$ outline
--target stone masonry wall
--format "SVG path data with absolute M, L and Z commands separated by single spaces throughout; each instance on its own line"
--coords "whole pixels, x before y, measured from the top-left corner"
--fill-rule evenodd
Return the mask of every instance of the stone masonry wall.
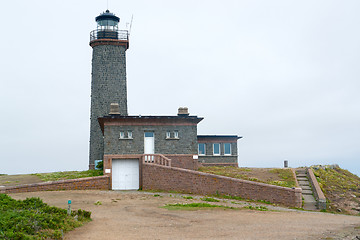
M 302 201 L 300 188 L 294 188 L 294 189 L 260 183 L 237 179 L 205 173 L 190 170 L 144 163 L 143 165 L 142 178 L 142 186 L 143 190 L 156 190 L 175 191 L 207 195 L 211 195 L 216 194 L 237 196 L 248 199 L 259 200 L 264 200 L 291 207 L 301 207 Z
M 93 165 L 95 160 L 102 160 L 104 153 L 103 136 L 98 122 L 98 118 L 109 114 L 110 106 L 111 103 L 118 103 L 121 115 L 127 115 L 127 98 L 126 75 L 126 54 L 125 56 L 126 46 L 102 45 L 93 46 L 92 69 L 91 96 L 90 137 L 90 147 L 89 166 Z
M 121 126 L 105 125 L 104 140 L 105 145 L 104 150 L 104 155 L 119 154 L 144 154 L 144 131 L 150 131 L 154 132 L 155 144 L 155 154 L 161 154 L 165 155 L 170 154 L 197 154 L 197 126 L 195 125 L 186 126 L 182 125 L 166 126 L 167 125 L 159 126 Z M 172 132 L 176 130 L 179 132 L 179 139 L 166 139 L 166 131 L 171 131 Z M 132 131 L 132 139 L 119 139 L 120 130 L 126 133 L 128 131 Z
M 31 192 L 42 191 L 65 190 L 84 190 L 95 189 L 108 190 L 109 188 L 110 178 L 107 176 L 100 176 L 96 177 L 92 177 L 66 180 L 38 183 L 21 185 L 17 186 L 13 186 L 0 188 L 0 193 L 8 193 Z

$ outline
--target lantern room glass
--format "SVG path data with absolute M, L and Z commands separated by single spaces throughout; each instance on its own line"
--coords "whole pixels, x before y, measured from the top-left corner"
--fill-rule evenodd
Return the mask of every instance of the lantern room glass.
M 98 20 L 97 23 L 97 29 L 100 30 L 108 30 L 117 31 L 118 29 L 118 22 L 113 20 L 107 19 L 103 20 Z

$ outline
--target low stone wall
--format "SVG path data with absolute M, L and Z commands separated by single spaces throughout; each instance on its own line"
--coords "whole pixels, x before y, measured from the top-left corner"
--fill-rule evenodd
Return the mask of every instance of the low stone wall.
M 314 174 L 311 168 L 307 168 L 307 174 L 309 181 L 312 186 L 313 193 L 315 198 L 317 202 L 316 205 L 318 209 L 326 209 L 326 200 L 325 196 L 322 191 Z
M 109 188 L 110 178 L 107 176 L 100 176 L 96 177 L 92 177 L 75 179 L 55 181 L 46 182 L 13 186 L 0 188 L 0 193 L 9 193 L 30 192 L 43 191 L 66 190 L 82 190 L 97 189 L 108 190 Z
M 288 188 L 259 183 L 238 179 L 185 169 L 144 163 L 143 165 L 142 178 L 142 186 L 143 190 L 156 190 L 175 191 L 205 195 L 212 195 L 216 194 L 225 195 L 237 196 L 248 199 L 259 200 L 265 200 L 274 203 L 280 204 L 291 207 L 301 207 L 302 203 L 301 192 L 301 188 Z

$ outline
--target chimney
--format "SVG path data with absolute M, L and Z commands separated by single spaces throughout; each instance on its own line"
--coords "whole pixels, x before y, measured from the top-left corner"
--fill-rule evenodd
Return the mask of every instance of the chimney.
M 112 115 L 119 115 L 120 113 L 119 104 L 117 103 L 111 103 L 110 106 L 110 110 L 109 114 Z
M 188 108 L 186 107 L 179 107 L 178 110 L 178 116 L 189 116 Z

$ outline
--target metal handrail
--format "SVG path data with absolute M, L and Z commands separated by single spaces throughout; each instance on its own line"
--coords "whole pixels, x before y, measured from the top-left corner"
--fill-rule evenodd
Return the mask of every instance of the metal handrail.
M 129 34 L 127 30 L 119 30 L 101 29 L 97 29 L 90 32 L 90 41 L 105 39 L 120 40 L 129 40 Z

